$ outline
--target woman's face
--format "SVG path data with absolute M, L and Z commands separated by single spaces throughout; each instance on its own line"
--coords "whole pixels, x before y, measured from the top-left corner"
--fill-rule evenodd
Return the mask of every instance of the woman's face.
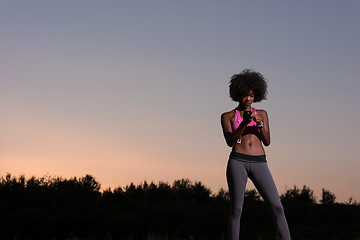
M 254 100 L 254 92 L 255 91 L 251 90 L 241 98 L 241 102 L 240 103 L 243 107 L 247 108 L 250 107 Z

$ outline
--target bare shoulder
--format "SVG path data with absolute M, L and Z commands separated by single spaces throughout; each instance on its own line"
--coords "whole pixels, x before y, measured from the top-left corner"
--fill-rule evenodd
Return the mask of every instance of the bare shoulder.
M 232 127 L 231 127 L 234 121 L 235 115 L 235 111 L 233 110 L 231 111 L 225 112 L 221 114 L 221 124 L 224 134 L 228 132 L 232 132 Z
M 257 113 L 261 116 L 264 117 L 268 117 L 268 115 L 266 111 L 267 110 L 261 109 L 256 109 Z
M 230 110 L 232 111 L 225 112 L 221 114 L 221 119 L 223 120 L 227 119 L 231 119 L 234 118 L 235 114 L 234 110 Z

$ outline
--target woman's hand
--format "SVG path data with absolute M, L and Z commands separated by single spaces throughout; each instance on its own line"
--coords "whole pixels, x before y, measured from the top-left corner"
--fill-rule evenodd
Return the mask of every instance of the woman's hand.
M 257 125 L 262 125 L 263 120 L 261 116 L 258 114 L 252 114 L 254 115 L 254 119 Z
M 243 122 L 242 120 L 241 124 L 247 126 L 253 119 L 255 115 L 252 111 L 244 111 L 243 116 Z
M 258 114 L 255 114 L 254 119 L 256 122 L 257 126 L 258 126 L 260 131 L 260 135 L 264 145 L 267 146 L 270 144 L 270 131 L 268 117 L 267 112 L 264 110 L 257 110 Z

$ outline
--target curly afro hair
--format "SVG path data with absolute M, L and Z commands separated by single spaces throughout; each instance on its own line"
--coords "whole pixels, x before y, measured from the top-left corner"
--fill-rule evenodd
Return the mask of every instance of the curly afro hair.
M 244 69 L 241 73 L 233 75 L 230 80 L 229 91 L 230 96 L 233 101 L 239 102 L 243 96 L 245 96 L 250 90 L 254 91 L 254 102 L 259 102 L 266 99 L 267 91 L 267 82 L 263 75 L 258 72 L 254 71 L 250 69 Z

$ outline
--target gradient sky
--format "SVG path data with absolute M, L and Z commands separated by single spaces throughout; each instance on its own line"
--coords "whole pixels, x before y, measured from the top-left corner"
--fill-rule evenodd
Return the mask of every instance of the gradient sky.
M 360 132 L 359 118 L 360 86 L 360 1 L 210 1 L 9 1 L 0 1 L 0 176 L 10 173 L 16 176 L 23 174 L 27 177 L 47 175 L 69 177 L 91 174 L 106 188 L 147 181 L 165 181 L 172 183 L 175 179 L 188 178 L 194 181 L 200 181 L 215 192 L 221 187 L 227 189 L 225 171 L 229 150 L 223 138 L 220 123 L 220 114 L 237 106 L 228 96 L 228 83 L 232 75 L 248 67 L 261 72 L 268 80 L 268 100 L 253 105 L 265 109 L 269 113 L 272 143 L 266 149 L 269 166 L 281 194 L 295 185 L 301 187 L 305 184 L 314 189 L 317 199 L 321 199 L 321 188 L 326 188 L 337 195 L 337 201 L 346 202 L 351 196 L 360 202 L 360 158 L 358 153 Z

